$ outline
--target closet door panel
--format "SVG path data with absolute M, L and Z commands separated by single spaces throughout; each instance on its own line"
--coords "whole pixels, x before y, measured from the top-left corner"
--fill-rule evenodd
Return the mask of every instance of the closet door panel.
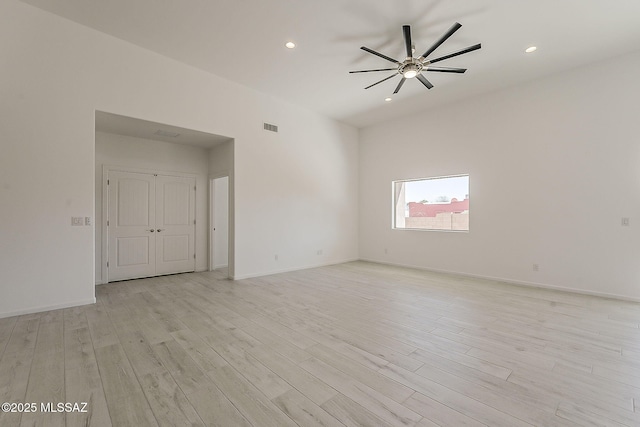
M 155 177 L 151 174 L 146 174 L 126 172 L 110 172 L 109 177 L 109 215 L 108 236 L 109 258 L 108 277 L 110 281 L 150 276 L 155 275 L 156 253 L 156 238 L 155 227 L 156 200 Z
M 195 178 L 159 175 L 156 178 L 156 274 L 164 274 L 195 271 Z

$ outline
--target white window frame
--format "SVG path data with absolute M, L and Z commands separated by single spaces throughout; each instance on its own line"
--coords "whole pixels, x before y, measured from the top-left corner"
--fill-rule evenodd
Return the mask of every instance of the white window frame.
M 404 223 L 405 215 L 406 203 L 404 199 L 403 188 L 399 190 L 398 186 L 408 182 L 424 181 L 462 177 L 466 177 L 470 180 L 470 174 L 466 173 L 453 175 L 439 176 L 420 178 L 398 179 L 391 182 L 391 197 L 392 201 L 391 205 L 391 226 L 393 230 L 426 231 L 448 232 L 463 233 L 468 233 L 470 228 L 468 225 L 466 229 L 427 228 L 413 227 L 399 226 L 399 221 Z M 402 211 L 402 218 L 398 216 L 400 208 Z M 467 196 L 469 193 L 470 181 L 467 188 Z

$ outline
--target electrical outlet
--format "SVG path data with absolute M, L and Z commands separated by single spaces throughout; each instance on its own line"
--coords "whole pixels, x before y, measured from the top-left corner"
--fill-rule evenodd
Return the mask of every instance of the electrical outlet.
M 621 225 L 624 226 L 630 226 L 630 219 L 627 217 L 623 217 L 621 220 Z
M 537 271 L 535 272 L 539 271 L 539 264 L 533 264 L 533 271 Z
M 85 217 L 84 220 L 84 225 L 89 226 L 93 225 L 92 224 L 92 220 L 91 217 Z
M 278 256 L 277 253 L 274 257 L 275 261 L 278 261 Z
M 74 226 L 83 226 L 84 224 L 84 218 L 82 217 L 72 217 L 71 220 L 71 225 Z
M 384 254 L 388 254 L 388 249 L 386 248 L 384 248 Z
M 317 250 L 317 255 L 321 255 L 323 254 L 323 250 L 322 249 L 318 249 L 320 250 Z

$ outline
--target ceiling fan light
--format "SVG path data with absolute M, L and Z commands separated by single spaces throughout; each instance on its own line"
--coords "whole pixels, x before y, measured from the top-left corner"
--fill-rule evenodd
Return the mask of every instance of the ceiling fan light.
M 410 69 L 406 71 L 405 71 L 403 75 L 404 77 L 408 79 L 416 77 L 416 76 L 418 73 L 416 70 Z

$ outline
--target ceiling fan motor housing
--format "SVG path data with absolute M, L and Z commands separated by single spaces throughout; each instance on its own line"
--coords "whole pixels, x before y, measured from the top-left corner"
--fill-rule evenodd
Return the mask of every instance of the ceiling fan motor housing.
M 398 73 L 402 75 L 406 78 L 412 78 L 416 76 L 423 68 L 423 64 L 415 58 L 408 58 L 398 67 Z

